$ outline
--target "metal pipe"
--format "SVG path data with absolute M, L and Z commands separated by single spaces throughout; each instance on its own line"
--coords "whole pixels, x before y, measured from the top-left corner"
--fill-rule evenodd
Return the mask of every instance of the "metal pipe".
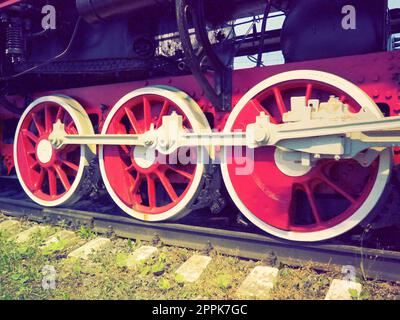
M 264 41 L 266 29 L 268 17 L 271 10 L 271 3 L 269 0 L 265 8 L 262 24 L 261 31 L 259 48 L 257 60 L 257 67 L 260 67 L 262 64 L 262 58 L 264 43 Z
M 113 19 L 122 15 L 154 7 L 161 6 L 165 4 L 169 4 L 172 2 L 169 0 L 76 0 L 76 4 L 79 14 L 89 23 L 97 23 Z
M 200 64 L 198 58 L 195 54 L 191 41 L 189 33 L 189 28 L 188 17 L 190 8 L 186 0 L 176 0 L 176 12 L 178 28 L 182 45 L 183 50 L 187 61 L 194 76 L 199 83 L 203 89 L 207 97 L 210 101 L 216 108 L 221 107 L 222 102 L 219 96 L 218 96 L 201 69 Z

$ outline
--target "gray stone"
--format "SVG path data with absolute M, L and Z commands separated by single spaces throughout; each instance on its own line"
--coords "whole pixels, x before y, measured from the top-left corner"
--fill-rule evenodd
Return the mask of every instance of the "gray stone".
M 153 256 L 157 254 L 158 250 L 156 247 L 150 246 L 142 246 L 136 250 L 130 255 L 129 255 L 127 259 L 126 265 L 129 269 L 137 265 L 138 263 L 143 262 L 147 260 Z
M 331 284 L 329 288 L 328 292 L 325 298 L 325 300 L 352 300 L 352 296 L 350 292 L 350 290 L 354 290 L 357 292 L 357 296 L 359 296 L 362 290 L 362 285 L 359 283 L 347 280 L 334 279 Z
M 100 238 L 100 237 L 90 241 L 84 245 L 73 251 L 67 256 L 71 258 L 89 259 L 90 255 L 99 251 L 105 248 L 110 245 L 110 239 L 106 238 Z
M 210 262 L 211 258 L 207 256 L 194 255 L 181 265 L 176 272 L 182 279 L 183 281 L 188 282 L 193 282 L 197 281 Z
M 279 269 L 266 266 L 256 266 L 250 273 L 243 282 L 237 291 L 237 295 L 243 297 L 255 298 L 264 299 L 268 298 L 268 296 L 275 283 L 278 276 Z
M 0 232 L 4 233 L 6 236 L 10 236 L 14 235 L 20 231 L 21 229 L 21 224 L 19 221 L 13 220 L 7 220 L 0 223 Z
M 76 244 L 79 240 L 79 239 L 75 233 L 71 231 L 65 230 L 61 230 L 46 240 L 45 242 L 42 246 L 42 250 L 45 252 L 51 253 L 52 249 L 58 243 L 64 243 L 65 248 L 71 247 L 72 245 Z
M 43 226 L 34 226 L 30 228 L 22 232 L 21 232 L 15 236 L 15 241 L 18 243 L 23 243 L 29 241 L 34 235 L 44 231 L 47 229 Z

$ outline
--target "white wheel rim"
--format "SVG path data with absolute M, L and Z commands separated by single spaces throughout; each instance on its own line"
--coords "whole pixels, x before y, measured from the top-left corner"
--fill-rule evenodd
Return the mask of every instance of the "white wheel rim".
M 105 135 L 114 116 L 121 107 L 130 100 L 136 97 L 144 95 L 158 95 L 166 98 L 172 101 L 185 113 L 195 132 L 211 132 L 211 129 L 205 116 L 198 104 L 185 93 L 174 88 L 166 86 L 153 86 L 136 90 L 127 94 L 117 102 L 108 115 L 101 133 Z M 107 177 L 104 161 L 104 148 L 100 145 L 99 152 L 100 171 L 105 185 L 108 192 L 116 204 L 127 214 L 139 220 L 146 221 L 157 221 L 176 220 L 181 218 L 190 213 L 190 205 L 195 199 L 202 181 L 205 168 L 204 164 L 198 163 L 196 166 L 194 177 L 188 190 L 184 198 L 176 205 L 172 208 L 162 213 L 156 214 L 148 214 L 136 211 L 125 204 L 118 196 L 113 189 Z
M 14 139 L 14 143 L 13 154 L 15 162 L 15 167 L 18 179 L 23 189 L 30 199 L 41 206 L 50 207 L 54 207 L 73 203 L 79 200 L 80 196 L 77 191 L 81 183 L 85 168 L 88 164 L 88 156 L 89 158 L 88 150 L 85 146 L 81 146 L 79 168 L 71 188 L 59 199 L 52 201 L 46 201 L 35 196 L 26 185 L 22 177 L 19 167 L 17 153 L 18 147 L 17 143 L 20 130 L 24 120 L 31 111 L 36 106 L 45 102 L 52 102 L 59 105 L 65 109 L 69 114 L 73 120 L 80 134 L 93 134 L 94 132 L 90 120 L 82 106 L 76 101 L 68 97 L 59 95 L 60 96 L 47 96 L 39 98 L 32 102 L 23 113 L 17 127 Z
M 227 190 L 233 201 L 238 208 L 251 222 L 264 231 L 277 237 L 292 241 L 313 242 L 330 239 L 340 235 L 350 230 L 362 222 L 369 214 L 378 202 L 384 191 L 390 177 L 390 173 L 392 165 L 392 152 L 388 149 L 381 153 L 379 162 L 379 166 L 376 180 L 368 198 L 350 218 L 331 228 L 325 230 L 312 232 L 299 232 L 287 231 L 276 228 L 266 223 L 254 215 L 243 203 L 236 192 L 229 175 L 227 162 L 223 161 L 221 165 L 222 174 Z M 324 72 L 309 70 L 299 70 L 282 73 L 266 79 L 258 84 L 243 96 L 234 108 L 224 128 L 224 132 L 230 132 L 235 120 L 241 111 L 251 99 L 266 89 L 279 83 L 291 80 L 312 80 L 322 82 L 335 87 L 345 92 L 362 106 L 367 108 L 373 114 L 378 118 L 384 117 L 381 112 L 372 99 L 362 90 L 350 82 L 340 77 Z

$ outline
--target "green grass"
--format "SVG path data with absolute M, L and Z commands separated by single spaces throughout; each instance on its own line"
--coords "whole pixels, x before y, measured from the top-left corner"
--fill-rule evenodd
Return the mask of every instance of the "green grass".
M 96 235 L 96 234 L 93 230 L 86 226 L 82 225 L 77 231 L 77 235 L 82 239 L 91 239 L 95 237 Z
M 96 254 L 88 261 L 67 258 L 67 253 L 74 249 L 59 243 L 46 250 L 40 248 L 46 236 L 38 234 L 27 244 L 18 244 L 0 234 L 0 299 L 169 299 L 237 299 L 237 290 L 252 268 L 263 263 L 224 256 L 215 252 L 211 252 L 212 261 L 200 279 L 194 283 L 185 283 L 182 277 L 176 274 L 178 267 L 196 252 L 181 248 L 160 246 L 158 255 L 145 262 L 139 263 L 128 269 L 125 264 L 131 253 L 143 244 L 129 240 L 115 239 L 111 248 Z M 281 266 L 278 280 L 270 295 L 270 299 L 324 299 L 332 278 L 340 278 L 340 274 L 317 272 L 311 266 L 300 268 L 293 268 L 286 266 Z M 374 281 L 364 281 L 361 295 L 351 292 L 353 298 L 362 300 L 375 299 L 400 299 L 400 285 Z M 55 290 L 43 290 L 42 285 L 43 276 L 42 271 L 45 266 L 53 266 L 57 273 Z M 95 235 L 91 230 L 82 227 L 77 233 L 82 239 L 82 243 L 77 243 L 76 248 Z
M 0 235 L 0 299 L 45 299 L 48 297 L 47 292 L 43 290 L 41 285 L 42 279 L 42 268 L 49 263 L 46 256 L 42 254 L 39 248 L 40 238 L 36 237 L 31 241 L 29 245 L 17 245 L 14 241 L 6 239 L 5 235 Z

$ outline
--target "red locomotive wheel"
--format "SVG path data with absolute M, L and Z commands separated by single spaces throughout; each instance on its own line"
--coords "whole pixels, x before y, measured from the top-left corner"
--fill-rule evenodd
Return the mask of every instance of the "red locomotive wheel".
M 284 152 L 275 147 L 262 147 L 254 150 L 254 158 L 251 157 L 251 150 L 242 150 L 243 156 L 228 153 L 222 168 L 225 183 L 234 202 L 246 217 L 263 230 L 274 235 L 288 240 L 301 241 L 320 241 L 340 235 L 357 225 L 368 216 L 378 202 L 388 181 L 391 165 L 391 152 L 387 150 L 381 153 L 380 157 L 367 167 L 363 167 L 356 160 L 319 160 L 314 167 L 304 167 L 294 156 L 293 160 L 284 156 Z M 244 130 L 248 124 L 254 123 L 260 112 L 264 112 L 271 117 L 272 123 L 282 123 L 282 115 L 290 110 L 290 97 L 306 96 L 306 100 L 315 99 L 325 102 L 333 95 L 349 105 L 349 111 L 358 112 L 362 107 L 373 114 L 378 118 L 382 116 L 378 108 L 362 90 L 344 79 L 326 73 L 314 71 L 295 71 L 281 74 L 268 79 L 256 86 L 246 94 L 234 109 L 227 123 L 226 131 Z M 245 164 L 254 168 L 250 174 L 238 174 Z
M 53 124 L 59 120 L 65 125 L 65 129 L 68 134 L 93 133 L 90 121 L 82 107 L 75 101 L 67 97 L 55 96 L 38 98 L 27 108 L 21 118 L 16 131 L 14 146 L 14 154 L 16 171 L 20 182 L 27 195 L 38 204 L 45 206 L 56 206 L 70 204 L 76 202 L 82 195 L 79 189 L 85 169 L 88 163 L 89 149 L 83 146 L 68 146 L 59 150 L 54 149 L 48 138 L 53 129 Z
M 134 147 L 123 146 L 100 146 L 100 166 L 104 182 L 112 198 L 126 213 L 138 219 L 146 221 L 160 221 L 180 218 L 190 212 L 190 204 L 195 200 L 204 170 L 204 165 L 196 162 L 196 150 L 179 150 L 170 156 L 163 156 L 153 149 L 138 146 Z M 186 129 L 196 132 L 206 129 L 210 130 L 207 120 L 198 105 L 187 95 L 168 87 L 149 87 L 134 91 L 121 99 L 112 110 L 106 120 L 103 130 L 103 134 L 133 134 L 147 132 L 152 125 L 156 129 L 162 125 L 162 117 L 175 112 L 183 117 L 183 124 Z

